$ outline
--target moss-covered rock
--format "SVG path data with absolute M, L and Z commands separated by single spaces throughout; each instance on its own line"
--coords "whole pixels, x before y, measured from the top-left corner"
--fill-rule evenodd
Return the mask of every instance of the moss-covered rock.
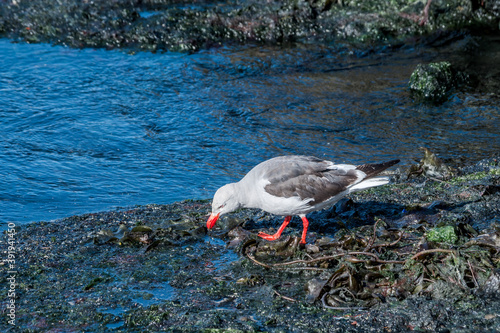
M 439 103 L 447 100 L 454 88 L 458 87 L 466 82 L 467 82 L 467 75 L 454 69 L 449 62 L 443 61 L 444 62 L 425 64 L 419 64 L 411 75 L 409 82 L 409 87 L 415 97 L 420 100 L 433 103 Z

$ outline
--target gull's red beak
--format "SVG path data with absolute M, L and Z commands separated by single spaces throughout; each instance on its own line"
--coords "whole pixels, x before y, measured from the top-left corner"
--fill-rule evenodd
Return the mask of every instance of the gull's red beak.
M 215 214 L 213 213 L 212 213 L 209 218 L 207 222 L 207 228 L 209 229 L 213 228 L 215 224 L 219 217 L 220 213 Z

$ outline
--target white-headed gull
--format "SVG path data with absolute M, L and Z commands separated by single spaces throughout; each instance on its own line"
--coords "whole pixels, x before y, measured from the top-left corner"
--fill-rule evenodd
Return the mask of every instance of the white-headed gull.
M 225 185 L 217 190 L 214 196 L 212 204 L 212 212 L 207 222 L 207 228 L 211 230 L 221 215 L 234 211 L 240 208 L 258 208 L 273 214 L 286 216 L 284 222 L 274 235 L 270 235 L 260 232 L 259 236 L 270 241 L 278 239 L 294 214 L 300 216 L 303 222 L 303 229 L 301 243 L 305 244 L 307 231 L 309 223 L 306 217 L 307 213 L 329 207 L 346 195 L 350 193 L 372 187 L 389 184 L 389 177 L 373 177 L 384 170 L 398 163 L 399 159 L 379 164 L 365 164 L 357 166 L 346 164 L 335 164 L 329 161 L 310 156 L 281 156 L 264 161 L 253 168 L 238 182 Z

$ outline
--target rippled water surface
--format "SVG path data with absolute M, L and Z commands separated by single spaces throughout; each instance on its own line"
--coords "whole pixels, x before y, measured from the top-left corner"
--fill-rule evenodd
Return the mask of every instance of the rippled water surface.
M 323 49 L 319 47 L 218 49 L 195 54 L 159 54 L 96 50 L 79 50 L 43 45 L 14 44 L 0 39 L 0 131 L 1 141 L 0 164 L 0 222 L 50 220 L 75 214 L 149 203 L 164 203 L 193 198 L 209 198 L 219 186 L 238 179 L 254 165 L 270 157 L 286 154 L 311 154 L 341 162 L 360 163 L 400 158 L 407 164 L 420 157 L 419 146 L 429 147 L 445 158 L 457 158 L 474 161 L 494 154 L 499 148 L 499 115 L 498 100 L 487 94 L 458 93 L 441 107 L 414 104 L 407 90 L 407 80 L 417 63 L 440 60 L 452 55 L 435 54 L 432 50 L 403 50 L 370 54 L 354 54 L 344 49 Z M 497 65 L 500 52 L 498 48 L 484 57 Z

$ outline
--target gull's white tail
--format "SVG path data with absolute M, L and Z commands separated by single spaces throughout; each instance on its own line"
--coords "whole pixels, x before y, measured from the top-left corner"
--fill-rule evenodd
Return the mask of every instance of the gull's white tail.
M 349 192 L 352 192 L 362 190 L 367 188 L 379 186 L 388 184 L 390 180 L 389 177 L 374 177 L 376 178 L 371 178 L 364 180 L 361 182 L 349 188 Z

